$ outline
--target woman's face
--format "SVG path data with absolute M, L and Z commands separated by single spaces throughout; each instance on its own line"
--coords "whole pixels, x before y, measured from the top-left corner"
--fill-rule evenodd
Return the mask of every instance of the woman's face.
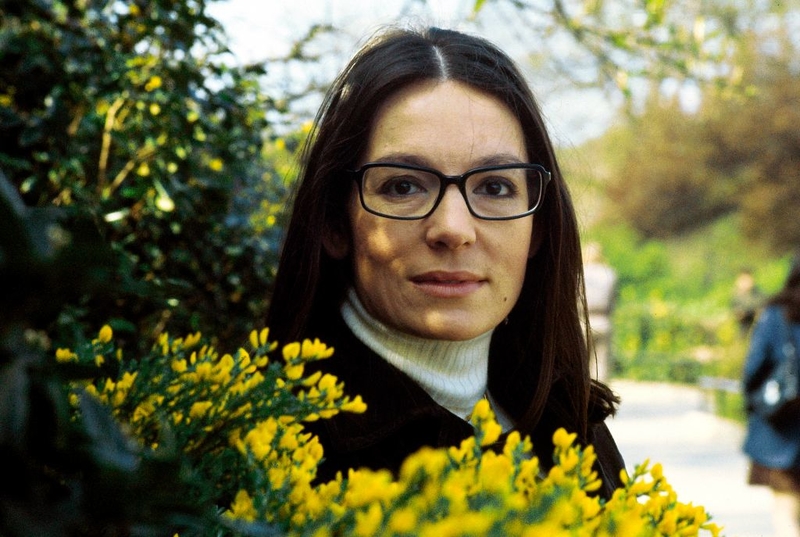
M 519 297 L 531 246 L 533 216 L 506 221 L 480 220 L 471 215 L 460 192 L 451 184 L 436 210 L 428 217 L 420 220 L 402 221 L 373 215 L 362 208 L 355 188 L 351 196 L 349 210 L 352 235 L 354 282 L 358 296 L 370 313 L 385 324 L 410 334 L 432 339 L 461 340 L 473 338 L 497 326 L 506 318 Z M 528 159 L 521 124 L 501 101 L 461 83 L 451 81 L 416 84 L 401 91 L 381 107 L 376 115 L 366 150 L 360 164 L 379 161 L 424 165 L 448 175 L 461 174 L 472 168 L 489 164 L 526 163 Z

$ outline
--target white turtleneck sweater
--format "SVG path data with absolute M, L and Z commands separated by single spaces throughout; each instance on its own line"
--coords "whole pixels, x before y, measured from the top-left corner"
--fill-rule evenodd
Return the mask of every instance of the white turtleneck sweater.
M 480 335 L 473 339 L 462 341 L 434 340 L 422 338 L 403 333 L 382 323 L 367 312 L 354 290 L 350 289 L 341 310 L 345 323 L 362 342 L 379 356 L 405 373 L 421 386 L 435 402 L 463 419 L 467 419 L 476 403 L 483 397 L 488 397 L 498 421 L 505 431 L 513 426 L 510 419 L 487 393 L 488 361 L 492 330 Z

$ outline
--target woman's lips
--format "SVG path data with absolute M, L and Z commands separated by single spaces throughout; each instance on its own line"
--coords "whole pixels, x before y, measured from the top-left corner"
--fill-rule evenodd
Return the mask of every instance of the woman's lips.
M 411 280 L 417 288 L 432 296 L 442 298 L 458 298 L 467 296 L 476 291 L 486 283 L 484 279 L 472 273 L 466 272 L 448 272 L 437 271 L 425 273 L 412 277 Z

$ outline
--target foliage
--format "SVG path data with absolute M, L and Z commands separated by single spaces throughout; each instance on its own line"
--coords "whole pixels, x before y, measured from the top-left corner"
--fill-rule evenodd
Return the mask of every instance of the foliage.
M 706 90 L 700 110 L 689 112 L 677 97 L 666 99 L 660 88 L 655 88 L 640 114 L 607 136 L 607 148 L 614 162 L 607 174 L 607 195 L 613 209 L 606 217 L 627 222 L 646 237 L 663 239 L 693 232 L 730 215 L 737 217 L 740 232 L 751 241 L 771 247 L 773 255 L 781 255 L 800 246 L 799 232 L 795 222 L 795 208 L 800 200 L 800 162 L 800 135 L 795 100 L 800 84 L 800 72 L 796 66 L 797 45 L 790 37 L 789 16 L 779 20 L 774 35 L 751 34 L 741 40 L 737 59 L 744 92 Z
M 719 98 L 711 100 L 704 112 L 707 136 L 717 147 L 714 167 L 742 186 L 739 192 L 738 201 L 744 235 L 772 247 L 772 251 L 780 255 L 800 248 L 800 230 L 796 224 L 796 209 L 800 201 L 800 115 L 796 105 L 796 97 L 800 91 L 800 67 L 797 63 L 798 47 L 793 30 L 786 25 L 780 25 L 773 35 L 759 37 L 752 35 L 742 45 L 743 80 L 752 91 L 746 97 Z
M 724 390 L 718 389 L 711 392 L 713 408 L 716 415 L 744 424 L 747 418 L 746 413 L 746 405 L 742 393 L 734 393 Z
M 538 61 L 551 63 L 558 73 L 580 87 L 597 86 L 614 88 L 622 93 L 630 104 L 634 95 L 634 87 L 637 80 L 692 79 L 703 84 L 713 81 L 728 87 L 737 83 L 730 75 L 733 71 L 728 53 L 740 30 L 728 21 L 738 13 L 730 3 L 706 2 L 695 5 L 680 1 L 651 0 L 566 2 L 559 0 L 538 3 L 514 0 L 477 0 L 474 7 L 476 14 L 494 9 L 510 8 L 514 16 L 507 21 L 509 31 L 519 33 L 520 39 L 529 40 L 534 32 L 537 40 L 548 43 L 532 54 Z M 552 50 L 559 50 L 559 55 L 553 58 Z
M 163 451 L 155 458 L 134 448 L 107 409 L 88 399 L 83 406 L 84 420 L 72 421 L 65 393 L 69 382 L 94 372 L 78 367 L 56 366 L 51 356 L 41 349 L 48 345 L 32 328 L 38 319 L 50 316 L 78 294 L 103 292 L 112 267 L 108 248 L 97 234 L 88 233 L 81 222 L 69 221 L 57 208 L 33 209 L 25 207 L 14 188 L 0 175 L 0 281 L 4 286 L 0 298 L 0 475 L 0 532 L 4 535 L 78 535 L 89 536 L 142 535 L 165 535 L 157 530 L 161 524 L 172 525 L 178 520 L 187 525 L 199 524 L 209 514 L 182 499 L 192 496 L 182 494 L 180 459 Z
M 791 252 L 798 247 L 794 209 L 800 188 L 796 123 L 788 124 L 797 83 L 796 40 L 790 40 L 792 16 L 778 14 L 753 26 L 740 41 L 736 58 L 742 91 L 704 89 L 699 109 L 690 112 L 678 97 L 670 97 L 663 86 L 654 89 L 640 113 L 590 145 L 602 163 L 591 189 L 596 215 L 587 234 L 603 243 L 608 259 L 620 275 L 620 293 L 615 316 L 614 349 L 621 375 L 658 380 L 691 380 L 702 374 L 740 379 L 747 339 L 736 331 L 730 311 L 734 280 L 739 270 L 750 269 L 762 291 L 770 295 L 782 286 Z
M 736 207 L 734 194 L 737 184 L 719 170 L 709 167 L 710 160 L 716 157 L 714 147 L 706 141 L 701 130 L 690 126 L 697 120 L 687 112 L 683 112 L 677 98 L 663 104 L 659 95 L 653 95 L 643 114 L 633 119 L 618 133 L 616 141 L 626 149 L 625 159 L 614 172 L 614 180 L 609 182 L 607 193 L 619 214 L 634 225 L 639 232 L 648 237 L 666 238 L 697 229 L 732 211 Z
M 58 349 L 56 361 L 96 368 L 98 377 L 89 384 L 77 383 L 72 399 L 82 419 L 88 400 L 106 404 L 137 440 L 139 449 L 155 458 L 164 451 L 178 453 L 192 478 L 215 484 L 212 497 L 192 496 L 194 502 L 212 501 L 226 509 L 222 517 L 210 523 L 217 535 L 264 535 L 273 532 L 294 535 L 532 535 L 716 535 L 719 531 L 703 508 L 680 502 L 657 465 L 641 464 L 607 502 L 592 494 L 601 485 L 593 468 L 596 456 L 592 447 L 575 447 L 575 435 L 559 429 L 554 436 L 553 467 L 544 474 L 529 441 L 512 432 L 499 453 L 485 448 L 496 442 L 501 432 L 487 401 L 476 404 L 472 419 L 476 435 L 449 449 L 425 449 L 408 457 L 396 478 L 384 470 L 352 470 L 329 483 L 314 483 L 315 468 L 324 453 L 316 438 L 303 432 L 302 422 L 327 418 L 341 411 L 364 412 L 364 402 L 344 396 L 343 386 L 333 377 L 318 372 L 304 378 L 304 363 L 329 356 L 333 350 L 318 341 L 285 344 L 280 361 L 268 357 L 277 346 L 268 340 L 268 330 L 252 331 L 248 345 L 233 354 L 221 354 L 201 343 L 199 333 L 176 339 L 162 335 L 149 354 L 129 361 L 114 346 L 112 329 L 105 325 L 94 340 L 76 351 Z M 192 528 L 175 524 L 181 535 L 194 534 Z
M 741 334 L 731 309 L 734 281 L 738 272 L 745 268 L 751 269 L 760 288 L 766 295 L 775 292 L 783 285 L 790 258 L 772 258 L 767 250 L 741 240 L 736 219 L 723 219 L 691 235 L 669 240 L 646 239 L 627 226 L 595 226 L 587 236 L 601 243 L 608 262 L 618 274 L 618 295 L 614 312 L 612 350 L 616 375 L 643 380 L 694 382 L 702 375 L 740 379 L 748 335 Z
M 166 324 L 184 331 L 207 327 L 223 340 L 244 335 L 251 319 L 263 313 L 277 251 L 278 233 L 274 228 L 255 236 L 249 217 L 265 199 L 278 204 L 285 194 L 272 168 L 261 159 L 262 140 L 271 103 L 259 90 L 260 66 L 230 67 L 221 27 L 205 13 L 206 0 L 112 3 L 96 0 L 86 2 L 26 0 L 22 2 L 0 2 L 0 73 L 0 164 L 29 207 L 58 207 L 68 214 L 91 220 L 114 251 L 116 268 L 103 295 L 74 297 L 56 319 L 43 320 L 39 327 L 60 341 L 72 341 L 82 333 L 81 327 L 111 319 L 119 334 L 137 342 L 130 331 L 155 332 Z

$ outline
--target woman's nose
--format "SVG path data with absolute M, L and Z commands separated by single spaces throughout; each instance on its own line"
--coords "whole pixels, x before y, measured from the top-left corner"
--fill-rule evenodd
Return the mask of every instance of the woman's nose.
M 476 236 L 475 219 L 470 212 L 465 200 L 461 193 L 455 185 L 450 185 L 446 188 L 445 193 L 438 206 L 427 219 L 426 240 L 431 247 L 455 249 L 475 242 Z

